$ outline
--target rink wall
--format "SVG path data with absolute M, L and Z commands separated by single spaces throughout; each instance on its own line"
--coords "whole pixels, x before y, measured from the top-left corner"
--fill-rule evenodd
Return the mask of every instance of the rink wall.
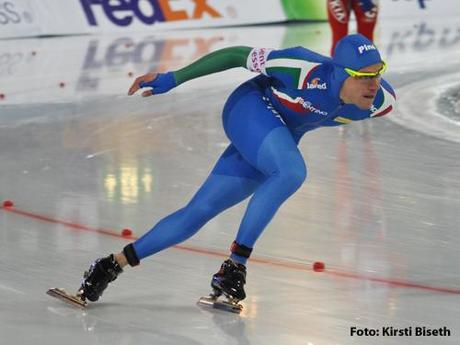
M 49 35 L 88 34 L 150 31 L 153 27 L 157 30 L 204 27 L 226 26 L 278 22 L 286 20 L 281 0 L 65 0 L 0 0 L 0 38 Z
M 151 32 L 152 28 L 160 30 L 270 23 L 294 20 L 325 20 L 327 16 L 326 7 L 326 0 L 64 0 L 0 0 L 0 38 L 34 37 L 38 36 L 113 33 Z M 447 13 L 460 15 L 460 7 L 457 0 L 380 0 L 381 19 L 399 17 L 404 18 L 422 15 L 439 16 Z M 340 8 L 337 6 L 337 15 L 340 16 Z

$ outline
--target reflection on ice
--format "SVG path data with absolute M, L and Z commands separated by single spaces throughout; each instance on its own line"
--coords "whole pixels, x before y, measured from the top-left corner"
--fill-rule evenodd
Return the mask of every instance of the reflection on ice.
M 445 89 L 458 89 L 458 58 L 460 50 L 458 22 L 447 18 L 403 19 L 381 28 L 377 40 L 389 63 L 387 78 L 396 85 L 399 98 L 398 111 L 390 117 L 340 128 L 327 128 L 308 134 L 300 147 L 309 168 L 309 179 L 273 220 L 257 246 L 256 259 L 248 267 L 248 296 L 242 316 L 196 308 L 196 300 L 209 291 L 209 281 L 234 236 L 244 211 L 244 205 L 237 206 L 207 224 L 203 230 L 183 245 L 209 250 L 172 250 L 161 253 L 134 270 L 127 270 L 103 296 L 103 300 L 84 311 L 71 309 L 44 295 L 49 286 L 78 287 L 83 270 L 94 257 L 112 252 L 127 244 L 130 239 L 69 227 L 63 222 L 42 221 L 45 216 L 94 229 L 132 229 L 137 238 L 157 220 L 186 203 L 199 186 L 226 145 L 220 115 L 224 99 L 237 84 L 250 76 L 250 72 L 234 70 L 188 83 L 172 93 L 148 100 L 125 96 L 133 77 L 148 70 L 174 69 L 214 49 L 237 44 L 274 47 L 304 45 L 326 54 L 330 46 L 329 28 L 326 23 L 178 32 L 146 35 L 100 36 L 1 41 L 0 52 L 0 93 L 7 95 L 0 103 L 0 197 L 13 200 L 16 207 L 43 216 L 41 220 L 0 209 L 0 333 L 4 341 L 14 344 L 31 344 L 46 339 L 47 344 L 112 344 L 315 344 L 401 344 L 401 338 L 367 338 L 349 337 L 350 327 L 419 326 L 451 328 L 451 338 L 404 338 L 404 344 L 459 344 L 458 271 L 460 181 L 458 128 L 436 113 L 436 99 Z M 327 270 L 321 274 L 309 269 L 313 261 L 325 261 Z

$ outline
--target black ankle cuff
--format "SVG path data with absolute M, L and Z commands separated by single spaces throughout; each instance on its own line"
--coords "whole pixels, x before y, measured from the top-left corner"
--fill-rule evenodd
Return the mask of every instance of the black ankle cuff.
M 135 251 L 133 244 L 129 244 L 123 248 L 123 252 L 130 266 L 135 266 L 139 265 L 140 261 Z
M 239 244 L 235 241 L 234 241 L 231 246 L 230 250 L 232 253 L 245 258 L 249 258 L 251 254 L 252 250 L 252 248 L 250 248 L 244 245 Z

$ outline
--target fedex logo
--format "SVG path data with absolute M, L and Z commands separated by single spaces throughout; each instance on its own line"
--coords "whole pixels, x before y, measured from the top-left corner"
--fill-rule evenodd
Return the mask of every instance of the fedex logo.
M 190 0 L 193 4 L 193 13 L 189 13 L 183 9 L 172 9 L 170 3 L 173 0 L 79 0 L 82 6 L 89 24 L 94 27 L 98 25 L 94 11 L 95 7 L 100 6 L 109 20 L 114 24 L 118 26 L 127 26 L 131 24 L 134 18 L 136 18 L 146 25 L 150 25 L 156 22 L 166 22 L 201 18 L 206 14 L 214 18 L 219 18 L 223 16 L 214 8 L 209 5 L 206 0 Z
M 362 53 L 370 50 L 376 50 L 376 47 L 373 45 L 362 45 L 358 47 L 359 54 L 364 54 Z

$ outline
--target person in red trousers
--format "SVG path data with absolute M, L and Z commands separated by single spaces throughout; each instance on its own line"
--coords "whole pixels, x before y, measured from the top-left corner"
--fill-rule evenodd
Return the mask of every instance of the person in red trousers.
M 332 31 L 333 42 L 331 49 L 331 56 L 333 55 L 337 42 L 342 38 L 348 34 L 348 26 L 351 10 L 355 13 L 358 33 L 362 34 L 370 40 L 373 41 L 373 33 L 376 25 L 378 14 L 378 0 L 327 0 L 328 18 Z

